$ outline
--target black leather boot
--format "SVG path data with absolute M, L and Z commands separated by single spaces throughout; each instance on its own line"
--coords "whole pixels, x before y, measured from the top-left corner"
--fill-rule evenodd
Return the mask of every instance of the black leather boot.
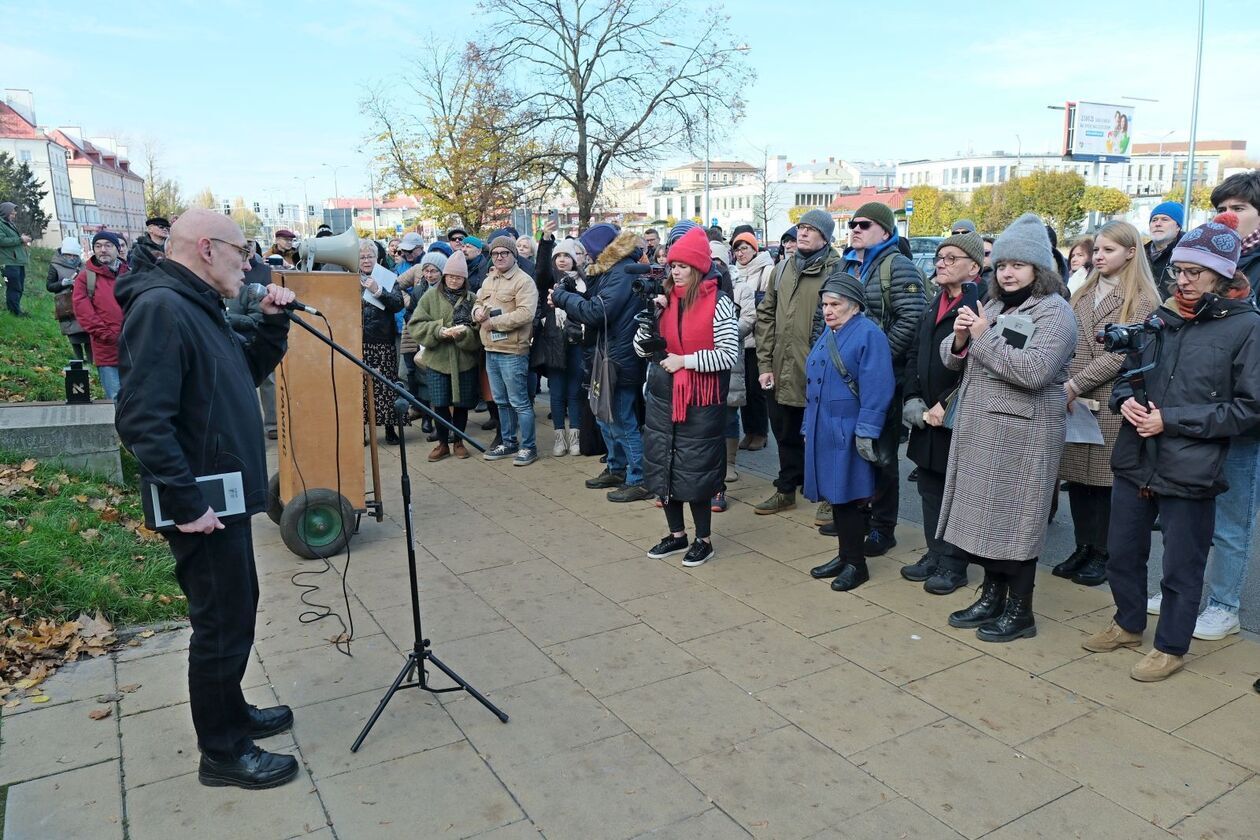
M 1005 608 L 1001 614 L 992 621 L 978 627 L 976 635 L 981 641 L 1002 643 L 1010 642 L 1020 638 L 1034 638 L 1037 632 L 1033 613 L 1031 607 L 1031 597 L 1011 594 L 1007 596 Z
M 1108 552 L 1104 549 L 1093 547 L 1088 562 L 1071 577 L 1072 582 L 1085 586 L 1097 586 L 1107 581 L 1107 570 Z
M 905 579 L 911 581 L 925 581 L 937 572 L 938 557 L 930 551 L 923 555 L 914 564 L 904 565 L 900 568 L 900 575 Z
M 836 557 L 824 564 L 815 567 L 810 570 L 811 576 L 816 579 L 829 578 L 837 576 L 845 567 L 849 563 L 838 554 Z
M 291 756 L 268 752 L 252 745 L 245 754 L 235 760 L 221 760 L 202 754 L 200 761 L 198 777 L 201 784 L 214 787 L 233 786 L 249 790 L 266 789 L 284 784 L 298 775 L 299 767 L 297 759 Z
M 1083 567 L 1088 563 L 1091 557 L 1091 546 L 1078 544 L 1075 551 L 1065 560 L 1053 567 L 1052 575 L 1063 578 L 1071 578 Z
M 975 628 L 998 617 L 1003 611 L 1007 598 L 1007 584 L 986 572 L 984 580 L 981 586 L 979 599 L 967 608 L 951 613 L 948 619 L 949 626 L 959 628 Z

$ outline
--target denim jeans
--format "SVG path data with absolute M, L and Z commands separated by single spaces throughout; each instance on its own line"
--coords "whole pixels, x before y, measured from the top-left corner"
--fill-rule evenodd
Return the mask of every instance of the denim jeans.
M 536 450 L 535 419 L 533 404 L 529 397 L 529 355 L 518 355 L 498 352 L 486 352 L 487 374 L 494 401 L 499 407 L 500 434 L 504 444 L 513 449 L 517 449 L 518 431 L 520 436 L 519 449 Z
M 729 439 L 738 439 L 740 426 L 740 411 L 739 407 L 728 407 L 727 412 L 727 421 L 724 436 Z
M 1208 606 L 1218 606 L 1236 614 L 1239 609 L 1241 588 L 1251 557 L 1257 501 L 1260 496 L 1260 439 L 1236 437 L 1231 440 L 1224 466 L 1224 474 L 1230 489 L 1216 498 L 1216 524 L 1213 536 L 1214 547 L 1208 567 L 1207 579 L 1209 594 Z
M 120 387 L 120 376 L 118 366 L 98 366 L 97 368 L 101 383 L 107 399 L 112 400 L 116 400 Z
M 614 418 L 612 423 L 597 421 L 605 441 L 608 453 L 606 467 L 611 472 L 625 472 L 627 485 L 640 485 L 643 479 L 642 460 L 642 443 L 635 406 L 637 388 L 616 386 L 613 395 Z
M 578 345 L 566 345 L 565 369 L 548 369 L 548 387 L 550 406 L 554 428 L 560 430 L 567 427 L 572 430 L 580 430 L 581 423 L 583 363 L 582 348 Z

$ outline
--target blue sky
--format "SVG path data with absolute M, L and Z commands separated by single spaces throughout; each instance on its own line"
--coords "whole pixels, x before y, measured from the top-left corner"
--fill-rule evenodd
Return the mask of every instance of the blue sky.
M 121 136 L 137 161 L 145 141 L 156 141 L 164 165 L 189 194 L 208 186 L 218 193 L 301 201 L 302 186 L 294 176 L 308 177 L 311 202 L 333 194 L 333 173 L 321 163 L 336 164 L 341 195 L 367 192 L 366 161 L 360 151 L 369 127 L 358 106 L 367 85 L 400 78 L 411 60 L 436 42 L 474 38 L 484 13 L 470 0 L 410 3 L 369 0 L 294 3 L 170 0 L 166 3 L 0 0 L 21 35 L 6 31 L 1 86 L 32 89 L 41 125 L 81 125 L 89 135 Z M 758 159 L 762 146 L 800 162 L 831 155 L 856 159 L 902 159 L 999 150 L 1038 152 L 1058 143 L 1062 113 L 1045 109 L 1068 98 L 1117 103 L 1123 95 L 1161 100 L 1136 103 L 1136 142 L 1188 138 L 1197 4 L 1190 0 L 1119 0 L 1093 7 L 1033 2 L 901 2 L 879 5 L 798 0 L 774 16 L 771 3 L 734 0 L 721 5 L 731 17 L 737 41 L 746 41 L 759 78 L 745 93 L 747 115 L 713 151 L 713 157 Z M 1200 139 L 1246 139 L 1253 157 L 1260 158 L 1260 96 L 1255 93 L 1255 45 L 1260 42 L 1260 22 L 1249 0 L 1209 0 L 1199 127 Z

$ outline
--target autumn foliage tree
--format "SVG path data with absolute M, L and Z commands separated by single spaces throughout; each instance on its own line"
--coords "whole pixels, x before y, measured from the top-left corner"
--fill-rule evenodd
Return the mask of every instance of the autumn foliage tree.
M 913 236 L 931 236 L 938 235 L 947 230 L 952 223 L 962 215 L 963 205 L 952 195 L 929 185 L 917 185 L 910 188 L 906 197 L 913 201 L 913 211 L 910 215 L 909 234 Z
M 1195 185 L 1192 191 L 1191 208 L 1201 210 L 1213 210 L 1210 197 L 1213 188 L 1205 185 Z M 1173 188 L 1162 197 L 1162 201 L 1169 201 L 1183 204 L 1185 192 L 1183 186 L 1178 186 Z
M 1126 213 L 1131 207 L 1132 203 L 1130 197 L 1123 191 L 1114 187 L 1092 186 L 1087 186 L 1084 191 L 1081 203 L 1084 210 L 1096 212 L 1108 217 Z
M 19 231 L 37 239 L 41 238 L 48 226 L 50 220 L 41 203 L 48 193 L 27 162 L 17 163 L 11 155 L 5 152 L 0 153 L 0 201 L 9 201 L 17 205 L 16 227 Z
M 471 43 L 460 52 L 454 48 L 431 50 L 414 65 L 412 77 L 401 85 L 411 93 L 400 98 L 397 85 L 371 91 L 360 105 L 372 123 L 384 183 L 394 190 L 417 196 L 440 218 L 479 232 L 492 214 L 511 208 L 546 180 L 542 162 L 546 150 L 531 132 L 534 125 L 529 109 L 521 105 L 514 94 L 503 85 L 500 65 Z

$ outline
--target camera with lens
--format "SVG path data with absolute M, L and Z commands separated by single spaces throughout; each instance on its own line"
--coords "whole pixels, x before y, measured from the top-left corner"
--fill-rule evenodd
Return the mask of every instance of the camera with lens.
M 647 338 L 638 344 L 651 360 L 659 361 L 665 357 L 666 343 L 659 333 L 656 316 L 655 305 L 656 298 L 665 294 L 663 284 L 666 274 L 666 267 L 655 264 L 647 265 L 635 264 L 628 268 L 630 273 L 636 275 L 631 284 L 632 292 L 642 300 L 642 309 L 635 317 L 635 322 L 647 332 Z
M 663 282 L 666 276 L 666 270 L 664 266 L 653 264 L 647 265 L 633 266 L 631 272 L 638 275 L 631 283 L 632 292 L 645 301 L 654 301 L 656 297 L 664 294 Z M 634 267 L 642 271 L 633 271 Z
M 1107 352 L 1131 352 L 1143 349 L 1147 337 L 1161 331 L 1166 323 L 1156 315 L 1152 315 L 1144 322 L 1126 325 L 1108 323 L 1096 333 L 1095 340 L 1102 345 Z

